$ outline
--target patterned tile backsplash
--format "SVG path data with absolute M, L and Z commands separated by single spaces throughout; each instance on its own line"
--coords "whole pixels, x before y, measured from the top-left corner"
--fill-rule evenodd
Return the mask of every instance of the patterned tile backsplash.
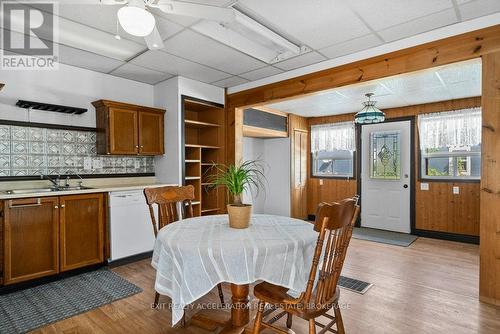
M 6 125 L 0 125 L 0 176 L 23 176 L 80 174 L 80 175 L 99 174 L 121 174 L 154 173 L 154 157 L 112 156 L 98 156 L 96 152 L 96 132 L 14 126 Z M 87 156 L 93 159 L 100 159 L 102 163 L 102 168 L 88 170 L 84 169 L 84 160 Z

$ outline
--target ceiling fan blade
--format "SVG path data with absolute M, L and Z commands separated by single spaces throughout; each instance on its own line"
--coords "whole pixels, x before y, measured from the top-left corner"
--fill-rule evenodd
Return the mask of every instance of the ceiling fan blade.
M 161 0 L 156 4 L 152 4 L 149 6 L 158 8 L 165 13 L 170 14 L 193 17 L 197 18 L 226 23 L 235 21 L 235 11 L 231 8 L 225 8 L 207 5 L 198 4 L 176 1 L 167 1 Z
M 152 33 L 147 36 L 144 37 L 145 41 L 147 45 L 150 50 L 156 50 L 163 49 L 164 47 L 163 41 L 159 32 L 156 26 L 155 27 L 152 32 Z

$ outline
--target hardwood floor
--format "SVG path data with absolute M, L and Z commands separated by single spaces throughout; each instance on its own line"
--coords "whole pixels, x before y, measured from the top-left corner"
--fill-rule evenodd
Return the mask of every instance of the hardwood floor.
M 406 248 L 353 239 L 350 246 L 344 268 L 343 275 L 375 283 L 364 296 L 341 289 L 342 311 L 346 332 L 351 334 L 364 333 L 500 333 L 500 309 L 478 302 L 479 246 L 431 239 L 419 238 L 414 244 Z M 144 290 L 144 292 L 40 329 L 33 333 L 47 334 L 51 333 L 191 333 L 203 334 L 208 332 L 193 327 L 179 328 L 170 328 L 170 310 L 153 310 L 150 306 L 154 296 L 153 285 L 155 272 L 147 260 L 112 269 Z M 307 333 L 307 323 L 300 319 L 294 319 L 294 333 Z M 211 293 L 200 300 L 200 302 L 217 302 L 218 297 L 216 288 Z M 227 285 L 225 286 L 226 300 L 230 295 Z M 168 297 L 163 297 L 160 301 L 168 303 Z M 194 311 L 190 311 L 187 316 L 192 315 Z

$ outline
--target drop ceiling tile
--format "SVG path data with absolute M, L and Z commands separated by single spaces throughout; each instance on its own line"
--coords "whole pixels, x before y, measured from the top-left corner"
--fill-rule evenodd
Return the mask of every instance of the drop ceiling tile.
M 364 100 L 366 99 L 365 94 L 369 93 L 373 93 L 375 98 L 376 97 L 393 94 L 390 90 L 383 85 L 373 81 L 365 83 L 338 88 L 336 91 L 339 94 L 351 99 L 355 99 L 357 101 Z
M 452 96 L 446 87 L 437 87 L 435 88 L 426 88 L 413 91 L 409 90 L 402 98 L 409 105 L 416 105 L 420 104 L 436 102 L 440 101 L 444 101 L 452 99 Z
M 151 8 L 151 11 L 158 16 L 160 16 L 170 21 L 183 26 L 186 27 L 190 26 L 199 21 L 199 19 L 194 17 L 184 16 L 169 14 L 165 13 L 160 10 L 156 8 Z M 230 0 L 190 0 L 185 2 L 187 2 L 203 4 L 221 7 L 227 7 L 235 1 Z
M 395 26 L 394 26 L 384 30 L 378 31 L 379 35 L 387 42 L 389 42 L 408 37 L 458 22 L 454 9 L 448 9 L 437 13 L 432 14 Z
M 472 80 L 468 81 L 459 82 L 454 84 L 447 85 L 447 88 L 452 97 L 452 98 L 456 99 L 461 98 L 481 96 L 481 80 Z
M 123 64 L 125 64 L 125 62 L 110 58 L 85 51 L 73 48 L 63 45 L 59 45 L 59 62 L 65 64 L 84 68 L 103 73 L 107 73 L 113 70 Z
M 263 24 L 275 30 L 279 33 L 285 34 L 315 49 L 318 49 L 370 33 L 370 31 L 366 26 L 342 1 L 322 0 L 309 1 L 301 0 L 276 0 L 272 1 L 252 0 L 240 0 L 237 5 L 248 12 Z
M 290 70 L 309 65 L 317 63 L 326 59 L 325 57 L 316 52 L 310 52 L 275 64 L 274 66 L 283 70 Z
M 126 63 L 109 74 L 146 83 L 154 85 L 159 82 L 163 81 L 172 77 L 172 74 L 164 73 L 152 70 L 129 63 Z
M 71 20 L 115 35 L 117 31 L 117 13 L 121 6 L 101 5 L 61 4 L 59 7 L 59 16 L 66 18 Z M 159 16 L 155 16 L 156 20 L 156 25 L 163 40 L 175 34 L 184 28 L 182 26 Z M 118 29 L 119 35 L 123 38 L 145 45 L 144 38 L 133 36 L 125 32 L 122 27 L 118 25 Z
M 462 1 L 462 3 L 459 7 L 460 12 L 462 16 L 462 20 L 467 20 L 494 13 L 496 12 L 500 12 L 500 1 L 496 0 L 476 0 L 474 1 L 468 1 L 466 2 Z
M 255 80 L 261 79 L 267 77 L 277 74 L 282 73 L 283 71 L 275 67 L 271 66 L 267 66 L 262 68 L 248 72 L 239 75 L 239 76 L 252 81 Z
M 241 78 L 237 76 L 233 76 L 226 79 L 225 79 L 212 83 L 213 85 L 225 88 L 234 86 L 248 82 L 248 80 Z
M 442 84 L 438 77 L 435 75 L 434 71 L 419 71 L 421 72 L 416 72 L 398 76 L 390 77 L 380 81 L 386 87 L 395 94 L 400 95 L 405 95 L 412 91 L 416 91 L 428 89 L 436 89 L 443 88 Z
M 135 58 L 131 62 L 134 64 L 154 70 L 175 75 L 180 75 L 192 79 L 208 83 L 224 79 L 231 75 L 181 58 L 180 58 L 162 51 L 152 51 L 150 50 Z
M 379 0 L 375 1 L 359 0 L 350 0 L 349 3 L 352 9 L 356 11 L 373 29 L 377 31 L 393 26 L 397 25 L 438 12 L 443 10 L 452 8 L 452 1 L 448 0 L 396 0 Z
M 344 42 L 327 47 L 319 50 L 322 54 L 330 58 L 334 58 L 353 53 L 370 48 L 377 46 L 382 44 L 382 42 L 378 37 L 373 34 L 368 35 L 357 38 Z
M 233 74 L 238 74 L 264 67 L 264 63 L 216 41 L 190 30 L 185 30 L 164 42 L 165 46 L 164 50 L 169 53 L 190 60 Z
M 481 79 L 481 60 L 477 59 L 472 61 L 464 62 L 462 66 L 458 67 L 453 65 L 446 66 L 436 70 L 439 75 L 443 80 L 446 85 L 453 84 L 460 82 L 473 80 L 480 81 Z

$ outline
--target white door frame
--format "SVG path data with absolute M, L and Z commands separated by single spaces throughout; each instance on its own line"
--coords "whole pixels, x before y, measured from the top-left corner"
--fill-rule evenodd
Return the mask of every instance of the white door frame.
M 420 155 L 416 156 L 415 144 L 416 116 L 406 116 L 402 117 L 399 117 L 387 119 L 383 123 L 405 121 L 410 121 L 410 178 L 409 182 L 410 186 L 410 234 L 416 234 L 416 215 L 415 210 L 416 176 L 415 172 L 417 160 L 416 159 Z M 356 161 L 356 167 L 357 189 L 357 193 L 361 196 L 362 180 L 361 176 L 362 156 L 362 126 L 365 124 L 358 124 L 356 127 Z M 361 225 L 361 212 L 355 226 L 360 227 Z M 359 204 L 360 202 L 360 211 L 363 210 L 363 198 L 360 197 Z

